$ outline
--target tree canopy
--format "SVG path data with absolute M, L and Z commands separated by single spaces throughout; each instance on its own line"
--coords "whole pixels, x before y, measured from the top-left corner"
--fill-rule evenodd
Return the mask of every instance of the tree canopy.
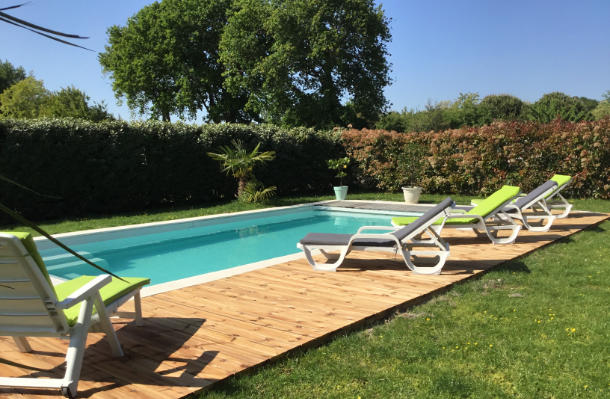
M 2 117 L 19 119 L 20 118 L 36 118 L 40 116 L 40 110 L 45 101 L 47 101 L 50 93 L 44 86 L 42 81 L 31 76 L 19 81 L 3 91 L 0 95 L 0 113 Z
M 32 75 L 11 86 L 0 94 L 0 118 L 31 119 L 43 117 L 70 117 L 84 119 L 92 121 L 99 121 L 107 119 L 115 119 L 107 112 L 105 104 L 89 104 L 90 98 L 83 92 L 73 87 L 66 87 L 56 92 L 52 92 L 46 89 L 42 80 L 37 80 Z
M 387 45 L 391 37 L 387 18 L 380 7 L 375 7 L 372 0 L 236 0 L 232 8 L 220 44 L 220 58 L 226 69 L 226 85 L 233 94 L 247 96 L 246 109 L 260 116 L 264 120 L 285 125 L 298 125 L 324 127 L 351 122 L 348 117 L 374 122 L 387 103 L 382 90 L 390 82 Z M 349 106 L 344 105 L 347 99 Z
M 169 121 L 172 114 L 194 118 L 199 110 L 205 109 L 209 121 L 248 122 L 250 117 L 242 111 L 245 100 L 239 100 L 239 95 L 229 94 L 223 87 L 223 67 L 218 61 L 218 45 L 226 19 L 226 12 L 231 0 L 200 1 L 196 0 L 164 0 L 146 6 L 128 20 L 126 26 L 113 26 L 108 30 L 109 42 L 99 59 L 104 71 L 110 74 L 113 81 L 113 88 L 118 99 L 126 98 L 128 107 L 142 114 L 149 113 L 153 117 Z
M 23 67 L 16 67 L 12 65 L 9 61 L 0 62 L 0 93 L 19 81 L 26 78 L 26 73 Z

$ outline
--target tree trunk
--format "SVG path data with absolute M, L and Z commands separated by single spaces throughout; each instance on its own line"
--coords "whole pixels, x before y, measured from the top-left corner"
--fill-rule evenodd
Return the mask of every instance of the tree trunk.
M 165 122 L 171 122 L 170 118 L 170 114 L 169 111 L 165 110 L 163 111 L 162 112 L 162 120 Z
M 238 181 L 238 186 L 237 197 L 239 198 L 245 189 L 246 183 L 247 183 L 246 179 L 242 178 L 241 177 Z

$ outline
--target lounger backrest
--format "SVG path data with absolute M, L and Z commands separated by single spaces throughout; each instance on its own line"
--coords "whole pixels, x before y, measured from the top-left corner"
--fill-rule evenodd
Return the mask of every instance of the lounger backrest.
M 14 333 L 25 333 L 44 336 L 65 334 L 69 329 L 66 319 L 62 310 L 57 309 L 58 300 L 54 290 L 48 279 L 48 273 L 44 273 L 35 260 L 35 256 L 28 250 L 21 239 L 14 234 L 0 233 L 0 334 L 7 335 Z M 32 237 L 25 237 L 25 241 Z M 36 250 L 35 254 L 39 256 Z
M 421 216 L 413 222 L 402 228 L 392 233 L 399 241 L 416 231 L 423 226 L 427 224 L 431 224 L 447 209 L 455 206 L 455 203 L 451 197 L 448 197 L 432 208 L 427 211 Z
M 463 215 L 478 215 L 484 218 L 518 195 L 520 191 L 520 187 L 505 185 L 488 197 L 483 200 L 477 205 Z
M 557 186 L 556 182 L 552 180 L 549 180 L 544 183 L 528 193 L 527 195 L 519 198 L 515 201 L 514 205 L 521 209 L 531 205 L 532 203 L 537 202 L 540 198 L 544 198 L 554 190 Z

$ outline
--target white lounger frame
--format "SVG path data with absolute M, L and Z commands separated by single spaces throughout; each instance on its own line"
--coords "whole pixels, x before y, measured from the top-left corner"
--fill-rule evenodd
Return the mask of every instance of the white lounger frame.
M 443 228 L 468 229 L 472 229 L 477 235 L 481 235 L 485 234 L 493 244 L 509 244 L 514 242 L 522 226 L 515 223 L 512 217 L 505 212 L 503 208 L 509 204 L 515 198 L 511 198 L 499 206 L 489 214 L 484 217 L 477 215 L 464 215 L 466 210 L 455 209 L 447 216 L 446 220 L 453 218 L 476 218 L 478 221 L 472 224 L 445 224 L 432 226 L 435 231 L 439 234 Z M 497 237 L 498 231 L 511 230 L 511 234 L 507 237 Z
M 443 267 L 449 255 L 449 244 L 443 240 L 430 226 L 440 217 L 446 217 L 446 210 L 439 213 L 439 216 L 432 219 L 401 240 L 390 233 L 403 227 L 383 226 L 362 226 L 350 239 L 347 245 L 307 245 L 297 244 L 297 248 L 302 249 L 306 258 L 315 271 L 335 271 L 344 261 L 347 255 L 353 250 L 364 251 L 387 252 L 395 253 L 400 252 L 407 267 L 416 274 L 440 274 Z M 374 246 L 359 246 L 352 243 L 359 239 L 379 239 L 392 240 L 396 243 L 392 247 Z M 430 267 L 416 266 L 410 257 L 439 257 L 438 261 Z M 329 260 L 336 257 L 328 252 L 340 252 L 337 260 L 333 263 L 317 263 L 312 255 L 313 250 L 318 250 Z M 424 247 L 436 247 L 438 250 L 411 250 L 413 246 Z M 367 234 L 363 232 L 372 230 L 387 230 L 387 233 Z M 429 233 L 430 239 L 425 240 L 419 239 L 424 233 Z
M 559 187 L 546 199 L 546 203 L 549 209 L 560 209 L 564 211 L 560 214 L 554 216 L 557 218 L 563 218 L 567 217 L 571 210 L 573 205 L 568 202 L 561 194 L 560 192 L 570 185 L 572 181 L 571 177 L 570 180 L 560 187 Z M 559 197 L 555 200 L 554 197 Z
M 549 230 L 557 216 L 552 214 L 544 197 L 557 190 L 557 187 L 553 187 L 548 190 L 521 207 L 511 203 L 505 206 L 504 209 L 512 218 L 520 221 L 527 230 L 539 232 L 545 232 Z
M 107 335 L 113 356 L 123 356 L 122 349 L 108 315 L 113 312 L 122 304 L 132 297 L 135 301 L 135 315 L 136 323 L 141 322 L 141 309 L 139 289 L 131 292 L 108 306 L 104 306 L 99 289 L 111 281 L 111 275 L 98 276 L 60 302 L 57 298 L 55 292 L 27 250 L 16 236 L 0 233 L 0 336 L 13 336 L 18 349 L 24 353 L 32 350 L 26 338 L 31 336 L 69 338 L 70 342 L 66 355 L 66 372 L 63 378 L 18 378 L 0 377 L 0 386 L 39 388 L 59 388 L 64 396 L 72 397 L 76 396 L 87 336 L 90 327 L 97 327 Z M 73 326 L 69 326 L 62 310 L 82 302 L 77 322 Z M 93 305 L 98 312 L 93 316 Z

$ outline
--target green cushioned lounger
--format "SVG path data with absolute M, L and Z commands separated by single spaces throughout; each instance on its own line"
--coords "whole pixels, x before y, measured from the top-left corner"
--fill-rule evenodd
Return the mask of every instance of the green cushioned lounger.
M 65 396 L 76 396 L 79 377 L 89 328 L 95 324 L 105 333 L 113 356 L 122 356 L 123 352 L 109 317 L 122 304 L 131 298 L 135 299 L 135 315 L 136 323 L 141 321 L 140 289 L 151 281 L 146 278 L 123 278 L 127 281 L 112 278 L 110 275 L 94 276 L 83 276 L 62 283 L 54 287 L 43 261 L 30 234 L 21 232 L 0 232 L 0 336 L 12 336 L 20 351 L 29 352 L 31 348 L 26 338 L 33 336 L 56 337 L 68 337 L 70 342 L 66 357 L 66 371 L 63 378 L 16 378 L 0 377 L 0 386 L 60 389 Z
M 447 216 L 445 219 L 437 220 L 434 226 L 439 233 L 444 226 L 456 228 L 472 228 L 476 233 L 484 232 L 493 243 L 513 243 L 521 227 L 515 224 L 511 217 L 503 211 L 503 207 L 519 196 L 520 191 L 520 187 L 505 185 L 465 213 L 453 213 Z M 406 225 L 413 222 L 414 217 L 396 217 L 392 219 L 392 224 L 397 226 Z M 509 237 L 499 237 L 498 232 L 502 230 L 511 230 Z

